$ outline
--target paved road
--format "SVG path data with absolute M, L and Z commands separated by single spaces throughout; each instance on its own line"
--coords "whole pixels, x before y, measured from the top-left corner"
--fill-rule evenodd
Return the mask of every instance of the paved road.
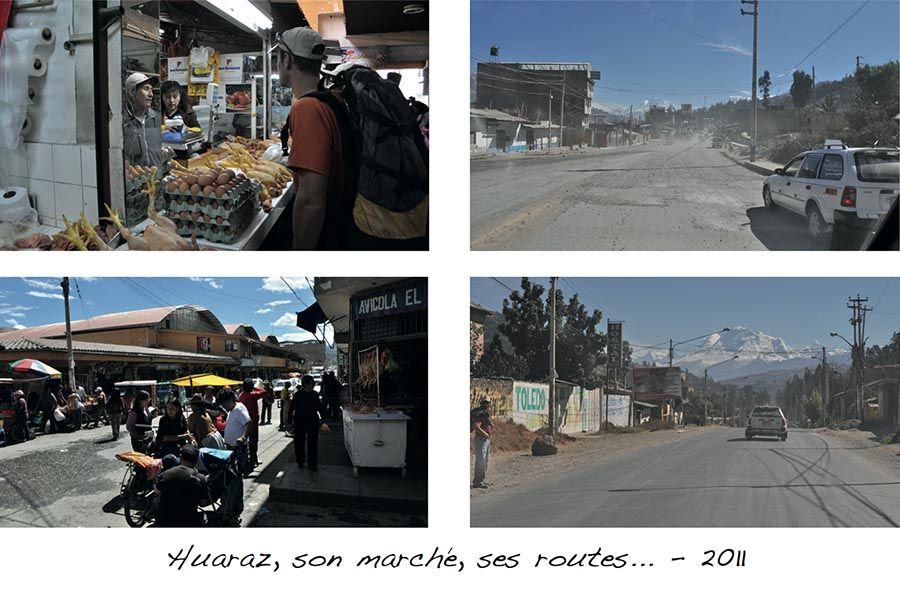
M 127 527 L 118 497 L 126 466 L 115 458 L 115 454 L 131 449 L 126 433 L 116 441 L 112 441 L 108 426 L 62 434 L 42 435 L 29 442 L 0 449 L 0 526 L 53 527 Z M 277 423 L 260 427 L 259 460 L 264 463 L 257 472 L 286 449 L 290 441 L 277 431 Z M 252 476 L 245 483 L 245 515 L 265 501 L 266 494 L 260 492 Z
M 810 249 L 803 219 L 780 209 L 769 212 L 763 209 L 761 196 L 763 176 L 741 167 L 711 148 L 709 140 L 693 139 L 666 146 L 658 141 L 631 147 L 596 149 L 566 155 L 476 160 L 471 162 L 471 241 L 475 250 L 763 250 Z
M 837 440 L 810 431 L 792 430 L 786 442 L 764 439 L 745 441 L 742 430 L 716 427 L 680 438 L 671 444 L 639 450 L 622 457 L 587 466 L 510 489 L 489 493 L 472 501 L 471 520 L 472 526 L 629 527 L 649 526 L 712 527 L 879 527 L 900 525 L 900 472 L 875 462 Z

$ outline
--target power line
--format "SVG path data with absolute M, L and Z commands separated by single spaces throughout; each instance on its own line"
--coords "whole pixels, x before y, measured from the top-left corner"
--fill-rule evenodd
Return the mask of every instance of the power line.
M 794 67 L 795 70 L 797 68 L 823 45 L 842 28 L 867 5 L 869 4 L 870 0 L 865 0 L 857 9 L 824 39 L 811 51 L 799 61 Z

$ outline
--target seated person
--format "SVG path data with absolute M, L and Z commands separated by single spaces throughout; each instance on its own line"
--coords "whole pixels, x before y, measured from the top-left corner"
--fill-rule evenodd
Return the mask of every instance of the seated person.
M 207 477 L 199 472 L 196 467 L 199 457 L 199 451 L 195 446 L 187 444 L 180 451 L 180 464 L 165 470 L 157 476 L 155 486 L 160 496 L 156 520 L 157 525 L 163 527 L 195 527 L 203 524 L 203 516 L 199 509 L 200 505 L 208 505 L 210 502 Z
M 161 417 L 158 426 L 157 437 L 159 448 L 159 455 L 178 454 L 179 447 L 190 440 L 187 421 L 185 417 L 179 400 L 174 397 L 167 400 L 165 413 Z

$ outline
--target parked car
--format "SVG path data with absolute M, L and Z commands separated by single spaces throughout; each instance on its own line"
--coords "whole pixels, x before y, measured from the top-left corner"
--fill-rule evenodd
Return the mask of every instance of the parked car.
M 803 152 L 765 179 L 763 185 L 763 201 L 767 208 L 779 206 L 806 217 L 808 233 L 811 240 L 818 245 L 830 245 L 835 249 L 859 249 L 900 195 L 900 148 L 848 148 L 839 141 L 827 140 L 824 148 Z
M 757 406 L 753 408 L 749 416 L 745 433 L 746 439 L 752 439 L 756 436 L 772 436 L 780 438 L 781 441 L 786 441 L 787 437 L 787 420 L 779 407 L 766 405 L 764 406 Z
M 712 148 L 722 148 L 723 146 L 723 141 L 722 137 L 718 136 L 714 136 L 712 139 L 711 144 L 712 144 Z

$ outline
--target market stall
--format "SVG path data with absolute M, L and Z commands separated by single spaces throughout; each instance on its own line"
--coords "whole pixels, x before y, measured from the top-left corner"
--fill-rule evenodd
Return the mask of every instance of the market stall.
M 345 443 L 355 470 L 359 467 L 389 467 L 406 469 L 407 440 L 420 438 L 416 431 L 423 429 L 427 405 L 427 281 L 423 279 L 408 279 L 386 286 L 366 290 L 350 297 L 348 357 L 350 390 L 350 403 L 343 411 Z
M 222 0 L 110 0 L 90 3 L 73 0 L 13 3 L 8 29 L 2 32 L 0 58 L 15 66 L 0 82 L 0 129 L 0 250 L 225 250 L 290 249 L 293 190 L 292 173 L 286 169 L 279 134 L 293 102 L 290 87 L 282 87 L 270 53 L 276 33 L 300 26 L 314 27 L 326 41 L 325 64 L 351 62 L 366 66 L 398 83 L 404 98 L 428 101 L 428 3 L 373 2 L 361 0 L 312 1 Z M 212 175 L 216 181 L 203 186 L 199 180 Z

